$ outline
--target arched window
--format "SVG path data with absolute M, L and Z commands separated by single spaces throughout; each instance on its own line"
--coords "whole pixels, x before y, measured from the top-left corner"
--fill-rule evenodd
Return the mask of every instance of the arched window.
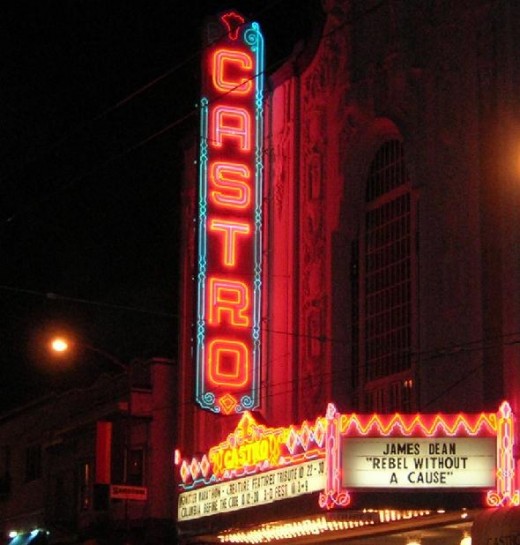
M 356 329 L 357 343 L 357 383 L 359 398 L 364 410 L 386 412 L 414 410 L 412 360 L 415 277 L 414 273 L 416 258 L 414 231 L 415 219 L 415 209 L 402 144 L 399 140 L 389 140 L 380 147 L 371 163 L 366 188 L 364 222 L 358 255 L 357 317 L 353 315 L 353 323 L 357 323 Z

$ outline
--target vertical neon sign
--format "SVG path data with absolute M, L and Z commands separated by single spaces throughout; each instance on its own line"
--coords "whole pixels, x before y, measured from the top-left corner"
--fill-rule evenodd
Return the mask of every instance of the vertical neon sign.
M 217 413 L 230 414 L 259 407 L 261 279 L 263 100 L 263 69 L 264 55 L 263 38 L 258 23 L 247 23 L 237 12 L 227 12 L 218 19 L 224 36 L 207 46 L 203 58 L 203 97 L 201 101 L 201 131 L 199 166 L 199 259 L 196 345 L 196 400 L 201 407 Z

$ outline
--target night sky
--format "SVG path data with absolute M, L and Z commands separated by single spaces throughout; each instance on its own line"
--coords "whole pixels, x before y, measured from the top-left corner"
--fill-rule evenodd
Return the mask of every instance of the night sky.
M 182 167 L 180 140 L 197 129 L 196 103 L 199 97 L 200 29 L 204 18 L 230 6 L 260 23 L 265 36 L 268 74 L 289 55 L 298 39 L 308 37 L 319 1 L 311 0 L 238 1 L 232 5 L 212 1 L 120 0 L 10 0 L 0 10 L 4 30 L 2 38 L 0 101 L 0 411 L 29 400 L 58 385 L 56 365 L 46 354 L 45 339 L 55 331 L 71 331 L 80 341 L 106 351 L 126 363 L 134 358 L 175 357 L 177 334 L 179 218 L 179 189 Z

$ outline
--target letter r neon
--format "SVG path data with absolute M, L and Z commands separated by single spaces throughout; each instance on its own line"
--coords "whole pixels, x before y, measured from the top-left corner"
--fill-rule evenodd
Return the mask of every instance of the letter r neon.
M 210 277 L 208 283 L 208 323 L 212 325 L 217 325 L 222 323 L 224 319 L 224 315 L 227 315 L 229 323 L 234 326 L 243 327 L 248 327 L 251 323 L 251 317 L 248 315 L 250 307 L 249 287 L 244 282 L 214 277 Z

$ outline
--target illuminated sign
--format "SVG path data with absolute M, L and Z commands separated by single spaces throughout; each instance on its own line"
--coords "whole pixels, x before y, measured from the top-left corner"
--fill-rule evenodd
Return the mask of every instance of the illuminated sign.
M 225 441 L 211 448 L 209 452 L 209 461 L 212 467 L 213 474 L 217 477 L 232 473 L 236 475 L 251 473 L 257 468 L 265 469 L 277 466 L 283 451 L 283 444 L 287 441 L 288 435 L 287 428 L 269 428 L 256 422 L 249 412 L 245 412 L 235 430 Z
M 110 490 L 110 497 L 113 499 L 122 499 L 127 500 L 146 501 L 148 498 L 148 490 L 146 487 L 129 485 L 111 485 Z
M 177 463 L 180 467 L 180 488 L 185 490 L 251 475 L 263 473 L 274 469 L 285 468 L 315 459 L 323 459 L 324 453 L 323 444 L 326 432 L 326 420 L 320 416 L 313 425 L 306 421 L 299 426 L 271 428 L 257 422 L 251 413 L 245 411 L 236 428 L 224 441 L 210 448 L 209 452 L 200 459 L 192 458 L 191 461 L 179 459 Z
M 203 63 L 203 97 L 201 101 L 201 132 L 199 170 L 199 255 L 196 364 L 197 368 L 196 399 L 202 408 L 225 414 L 241 412 L 259 407 L 260 349 L 262 197 L 263 96 L 263 38 L 257 23 L 248 23 L 236 12 L 227 12 L 219 18 L 220 35 L 205 48 Z
M 233 511 L 245 508 L 254 507 L 323 490 L 325 483 L 325 477 L 324 460 L 315 460 L 296 465 L 225 482 L 186 492 L 180 493 L 178 501 L 178 518 L 180 522 Z
M 362 438 L 349 438 L 343 438 L 342 451 L 342 485 L 348 488 L 380 488 L 384 486 L 390 488 L 451 488 L 464 487 L 491 488 L 495 486 L 496 460 L 496 439 L 483 437 L 457 438 Z
M 325 490 L 320 494 L 319 505 L 327 509 L 346 506 L 352 503 L 350 488 L 408 489 L 462 489 L 481 488 L 486 489 L 485 501 L 489 506 L 520 505 L 520 493 L 516 487 L 515 463 L 513 454 L 514 444 L 514 421 L 510 405 L 504 401 L 496 413 L 458 414 L 398 414 L 376 415 L 338 414 L 334 405 L 330 404 L 327 411 L 327 436 L 325 441 L 326 449 L 327 473 Z
M 180 521 L 256 506 L 305 494 L 319 491 L 319 505 L 326 510 L 352 504 L 352 491 L 402 490 L 407 493 L 434 489 L 455 491 L 482 490 L 484 503 L 492 507 L 520 505 L 520 492 L 517 488 L 514 455 L 514 420 L 510 405 L 504 401 L 497 412 L 445 414 L 343 414 L 338 412 L 333 404 L 329 404 L 325 417 L 319 417 L 312 423 L 305 421 L 299 426 L 272 428 L 258 422 L 248 410 L 244 412 L 235 430 L 199 458 L 186 459 L 176 455 L 176 463 L 179 467 L 179 494 L 178 515 Z

